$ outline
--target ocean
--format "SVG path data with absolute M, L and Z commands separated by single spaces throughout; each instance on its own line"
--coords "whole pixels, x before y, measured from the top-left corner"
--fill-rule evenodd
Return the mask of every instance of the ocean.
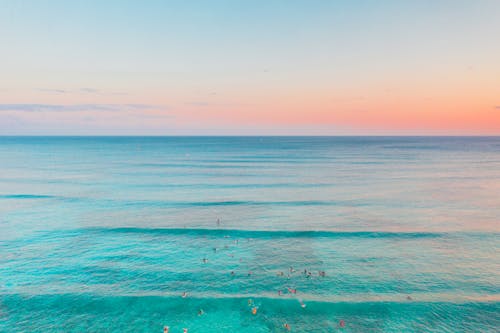
M 162 332 L 167 325 L 170 332 L 264 332 L 286 332 L 285 323 L 292 332 L 499 332 L 500 320 L 500 137 L 0 137 L 0 332 Z

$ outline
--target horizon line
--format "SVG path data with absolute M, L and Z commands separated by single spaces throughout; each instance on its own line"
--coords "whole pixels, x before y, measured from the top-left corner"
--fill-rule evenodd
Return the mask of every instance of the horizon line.
M 15 135 L 4 135 L 0 134 L 0 138 L 27 137 L 51 137 L 55 138 L 60 137 L 72 137 L 77 138 L 94 137 L 114 137 L 118 138 L 123 137 L 153 138 L 174 137 L 250 137 L 309 137 L 313 138 L 340 137 L 405 137 L 412 138 L 436 137 L 459 138 L 467 137 L 476 138 L 500 138 L 500 134 L 492 135 L 469 134 L 461 135 L 447 135 L 443 134 L 421 135 L 406 135 L 404 134 L 394 135 L 389 134 L 387 135 L 367 134 L 368 135 L 356 134 L 330 135 L 276 135 L 270 134 L 260 135 L 256 134 L 238 135 L 209 135 L 211 134 L 203 135 L 187 135 L 182 134 L 176 135 L 138 135 L 134 134 L 128 135 L 105 135 L 99 134 L 77 135 L 64 134 L 62 135 L 55 134 L 45 135 L 42 134 L 38 135 L 23 134 Z

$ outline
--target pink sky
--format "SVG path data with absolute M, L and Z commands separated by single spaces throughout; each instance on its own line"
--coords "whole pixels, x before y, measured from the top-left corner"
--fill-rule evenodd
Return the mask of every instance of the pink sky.
M 497 1 L 443 1 L 406 3 L 387 1 L 359 3 L 325 1 L 282 3 L 259 2 L 247 4 L 218 1 L 211 4 L 159 3 L 144 5 L 132 2 L 119 6 L 93 1 L 82 3 L 59 3 L 48 6 L 36 2 L 10 3 L 0 15 L 1 54 L 0 74 L 0 134 L 9 135 L 240 135 L 296 135 L 500 135 L 500 45 L 498 41 L 500 5 Z

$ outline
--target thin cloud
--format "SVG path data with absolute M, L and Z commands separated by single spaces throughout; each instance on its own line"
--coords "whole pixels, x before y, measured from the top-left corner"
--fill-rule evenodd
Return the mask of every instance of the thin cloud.
M 128 93 L 122 92 L 107 92 L 99 89 L 93 88 L 92 88 L 85 87 L 74 90 L 63 89 L 53 88 L 41 88 L 35 89 L 40 92 L 60 94 L 84 94 L 105 95 L 128 95 Z
M 53 89 L 41 88 L 36 90 L 43 92 L 56 93 L 61 94 L 65 94 L 70 92 L 68 90 L 60 89 Z
M 108 112 L 131 111 L 135 111 L 164 109 L 166 107 L 160 107 L 155 105 L 143 104 L 72 104 L 68 105 L 58 104 L 0 104 L 0 111 L 32 112 L 68 112 L 91 111 L 104 111 Z
M 497 105 L 493 107 L 496 109 L 500 109 L 500 105 Z

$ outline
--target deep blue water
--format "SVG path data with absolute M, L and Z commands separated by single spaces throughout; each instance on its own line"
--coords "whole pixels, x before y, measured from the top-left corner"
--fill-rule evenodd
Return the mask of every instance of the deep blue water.
M 500 137 L 57 137 L 0 137 L 0 332 L 160 332 L 168 324 L 171 332 L 225 332 L 284 332 L 284 322 L 295 332 L 496 332 L 500 326 Z M 255 316 L 250 310 L 259 307 Z M 287 288 L 297 289 L 294 295 Z

